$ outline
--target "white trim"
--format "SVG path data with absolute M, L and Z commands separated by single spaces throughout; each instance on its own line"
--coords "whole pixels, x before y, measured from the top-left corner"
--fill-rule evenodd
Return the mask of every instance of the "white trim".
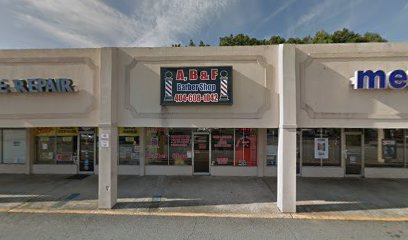
M 229 166 L 212 166 L 211 171 L 211 175 L 214 176 L 258 176 L 258 167 L 249 167 Z
M 344 177 L 344 171 L 342 167 L 336 167 L 322 166 L 324 167 L 316 166 L 303 166 L 302 171 L 302 177 L 317 177 L 332 178 L 330 177 L 336 178 L 340 178 Z
M 140 166 L 138 165 L 118 165 L 118 175 L 140 175 Z
M 56 165 L 58 164 L 33 164 L 32 169 L 32 173 L 35 174 L 77 174 L 77 166 L 76 164 Z
M 146 165 L 145 168 L 145 175 L 161 175 L 172 176 L 176 176 L 178 175 L 183 176 L 188 175 L 186 176 L 191 176 L 193 172 L 193 169 L 191 165 L 185 166 L 177 166 L 159 165 Z
M 378 167 L 380 168 L 365 168 L 365 177 L 368 178 L 403 178 L 408 179 L 408 168 L 384 168 Z
M 26 164 L 0 164 L 0 174 L 27 174 L 27 168 Z

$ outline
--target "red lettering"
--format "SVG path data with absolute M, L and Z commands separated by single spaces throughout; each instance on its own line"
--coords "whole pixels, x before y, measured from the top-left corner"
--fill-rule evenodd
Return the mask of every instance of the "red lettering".
M 177 73 L 176 80 L 182 81 L 186 80 L 184 76 L 184 71 L 182 69 L 178 69 L 180 70 L 177 70 Z
M 218 69 L 211 69 L 211 80 L 215 80 L 218 75 Z
M 206 71 L 201 71 L 200 74 L 200 80 L 209 80 L 208 72 Z
M 192 80 L 197 80 L 198 78 L 198 71 L 194 69 L 190 69 L 192 70 L 189 70 L 189 79 Z

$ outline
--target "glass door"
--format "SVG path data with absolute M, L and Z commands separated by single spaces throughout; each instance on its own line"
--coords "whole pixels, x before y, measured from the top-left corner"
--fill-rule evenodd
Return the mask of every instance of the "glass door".
M 193 173 L 196 175 L 209 175 L 210 159 L 210 135 L 205 133 L 194 133 L 193 136 Z
M 361 176 L 362 174 L 362 170 L 363 166 L 362 161 L 362 134 L 360 133 L 345 133 L 345 174 L 348 175 L 356 175 Z
M 95 133 L 80 133 L 79 136 L 80 139 L 79 144 L 79 153 L 78 172 L 81 173 L 93 173 L 94 171 L 95 155 L 95 148 L 96 144 L 95 139 Z

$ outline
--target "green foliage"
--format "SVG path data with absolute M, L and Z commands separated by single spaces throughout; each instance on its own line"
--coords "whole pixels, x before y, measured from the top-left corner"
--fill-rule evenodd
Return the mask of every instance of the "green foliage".
M 387 40 L 382 37 L 377 33 L 368 32 L 364 34 L 363 37 L 366 41 L 367 42 L 387 42 Z
M 192 47 L 196 46 L 194 42 L 192 42 L 194 41 L 190 39 L 189 45 L 187 46 Z
M 312 39 L 311 43 L 314 44 L 328 43 L 332 43 L 333 42 L 330 34 L 325 31 L 320 31 L 315 34 L 315 35 Z
M 267 41 L 267 45 L 277 44 L 281 44 L 286 42 L 287 41 L 283 38 L 279 36 L 270 36 L 272 37 L 268 40 L 270 41 Z
M 344 28 L 331 34 L 325 31 L 320 31 L 316 32 L 314 36 L 306 36 L 302 38 L 290 38 L 286 39 L 280 36 L 274 35 L 267 39 L 257 39 L 244 34 L 231 35 L 222 37 L 219 38 L 219 46 L 242 46 L 265 45 L 273 45 L 286 43 L 289 44 L 314 44 L 337 43 L 350 43 L 373 42 L 388 42 L 380 34 L 371 32 L 367 32 L 363 35 L 354 32 L 346 28 Z M 210 46 L 202 41 L 197 45 L 201 47 Z M 191 39 L 188 46 L 197 46 Z M 172 47 L 181 47 L 181 44 L 173 44 Z
M 336 31 L 332 34 L 331 38 L 334 44 L 335 43 L 351 43 L 362 42 L 362 39 L 360 34 L 356 33 L 345 28 L 341 29 L 343 30 Z
M 270 45 L 286 43 L 291 44 L 312 44 L 335 43 L 348 43 L 371 42 L 386 42 L 387 40 L 382 37 L 377 33 L 366 32 L 363 36 L 348 29 L 344 28 L 342 30 L 336 31 L 332 34 L 330 34 L 325 31 L 319 31 L 313 36 L 308 36 L 301 38 L 289 38 L 286 40 L 279 36 L 271 36 L 270 40 L 262 39 L 251 38 L 247 35 L 243 34 L 232 35 L 223 37 L 220 38 L 219 46 L 227 46 L 260 45 Z
M 245 34 L 241 34 L 235 35 L 235 36 L 231 34 L 230 36 L 222 37 L 220 39 L 219 45 L 222 46 L 236 46 L 255 45 L 260 45 L 258 40 L 255 38 L 251 38 L 247 35 Z
M 200 48 L 201 47 L 211 46 L 208 44 L 206 44 L 201 40 L 199 44 Z

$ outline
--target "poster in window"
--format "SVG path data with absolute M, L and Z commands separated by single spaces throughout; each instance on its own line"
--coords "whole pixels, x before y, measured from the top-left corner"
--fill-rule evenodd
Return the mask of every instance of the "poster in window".
M 257 157 L 256 152 L 257 154 L 256 133 L 250 128 L 238 128 L 240 129 L 236 129 L 236 133 L 235 154 L 235 160 L 238 166 L 256 166 L 257 164 Z
M 382 140 L 382 147 L 383 151 L 382 155 L 383 159 L 388 160 L 392 160 L 397 158 L 397 154 L 396 141 L 394 140 Z
M 315 159 L 328 159 L 328 138 L 315 138 L 314 141 Z

